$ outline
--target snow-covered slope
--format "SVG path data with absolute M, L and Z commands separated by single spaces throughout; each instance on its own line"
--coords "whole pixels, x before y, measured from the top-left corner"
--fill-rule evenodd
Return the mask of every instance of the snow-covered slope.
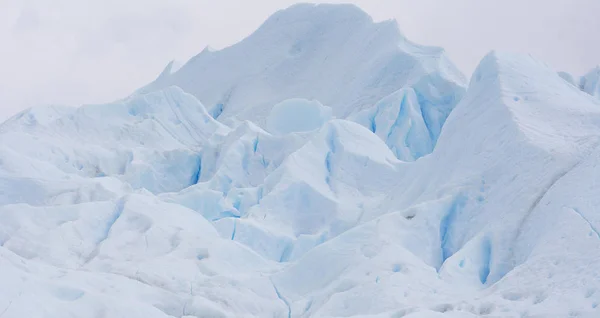
M 476 69 L 466 94 L 460 79 L 440 51 L 419 47 L 403 40 L 391 22 L 377 24 L 353 6 L 298 5 L 273 15 L 257 32 L 239 44 L 218 52 L 204 52 L 174 74 L 168 68 L 155 83 L 118 102 L 74 108 L 56 106 L 27 110 L 0 125 L 0 287 L 0 317 L 306 317 L 597 317 L 600 313 L 600 215 L 597 211 L 600 147 L 600 101 L 582 91 L 547 66 L 528 56 L 491 52 Z M 216 121 L 214 105 L 230 87 L 235 87 Z
M 566 317 L 570 315 L 593 317 L 598 314 L 596 293 L 600 268 L 595 264 L 600 258 L 600 242 L 594 217 L 598 213 L 589 204 L 595 200 L 587 196 L 594 191 L 597 176 L 592 167 L 599 143 L 600 113 L 599 104 L 564 81 L 550 69 L 529 57 L 492 53 L 484 59 L 474 75 L 468 94 L 449 117 L 436 148 L 431 155 L 414 163 L 397 165 L 395 171 L 396 184 L 389 190 L 379 206 L 366 211 L 360 224 L 306 254 L 302 259 L 275 275 L 275 282 L 296 308 L 298 317 L 306 307 L 311 315 L 328 317 L 379 314 L 384 318 L 396 314 L 418 317 L 437 317 L 436 312 L 452 317 L 472 317 L 488 315 L 498 317 Z M 319 274 L 315 280 L 300 282 L 295 277 L 305 277 L 318 270 Z
M 291 98 L 307 98 L 332 107 L 333 115 L 339 118 L 345 118 L 363 109 L 372 107 L 380 100 L 404 87 L 412 87 L 414 100 L 413 105 L 419 112 L 417 120 L 429 124 L 431 142 L 435 143 L 441 125 L 451 110 L 464 93 L 466 82 L 463 76 L 447 58 L 442 49 L 417 45 L 408 41 L 400 32 L 395 21 L 374 23 L 368 15 L 353 5 L 300 4 L 275 13 L 255 32 L 239 43 L 219 51 L 205 50 L 193 58 L 177 71 L 170 75 L 170 64 L 156 81 L 139 91 L 144 92 L 171 85 L 175 85 L 198 98 L 218 120 L 230 125 L 239 120 L 249 120 L 265 128 L 265 119 L 274 105 Z M 402 118 L 395 119 L 372 115 L 377 120 L 405 122 Z M 379 133 L 393 135 L 392 140 L 401 133 L 394 131 L 382 131 Z M 410 130 L 410 124 L 403 123 L 399 130 Z M 431 147 L 425 146 L 415 150 L 415 155 Z M 384 105 L 379 108 L 398 107 L 393 105 Z M 388 144 L 402 143 L 401 139 Z M 399 159 L 415 159 L 410 156 Z M 388 130 L 396 128 L 384 127 Z

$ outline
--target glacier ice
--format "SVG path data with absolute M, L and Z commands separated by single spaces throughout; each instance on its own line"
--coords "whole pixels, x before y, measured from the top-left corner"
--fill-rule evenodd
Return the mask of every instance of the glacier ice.
M 581 91 L 566 74 L 560 74 L 530 56 L 492 51 L 481 62 L 468 85 L 439 49 L 417 46 L 402 37 L 393 22 L 376 23 L 354 6 L 303 4 L 279 11 L 244 41 L 220 51 L 205 50 L 175 72 L 170 64 L 157 80 L 128 97 L 109 104 L 75 107 L 47 106 L 24 111 L 0 125 L 0 286 L 0 317 L 24 317 L 597 317 L 600 309 L 600 215 L 597 210 L 599 189 L 600 103 L 594 96 L 594 72 L 589 73 Z
M 600 66 L 597 66 L 588 72 L 583 76 L 576 78 L 569 74 L 565 72 L 559 72 L 559 75 L 564 79 L 584 92 L 596 98 L 600 98 Z
M 591 95 L 596 97 L 600 96 L 600 65 L 589 72 L 581 78 L 579 84 L 581 89 L 585 92 Z
M 143 90 L 148 91 L 167 86 L 175 85 L 196 96 L 219 121 L 227 123 L 232 119 L 249 120 L 264 128 L 265 120 L 273 106 L 285 100 L 295 98 L 307 98 L 331 107 L 335 117 L 344 118 L 357 111 L 370 106 L 404 86 L 418 83 L 423 79 L 422 85 L 431 85 L 435 89 L 447 89 L 449 82 L 463 88 L 466 84 L 465 78 L 446 57 L 443 49 L 421 46 L 410 42 L 402 35 L 394 21 L 375 22 L 365 13 L 353 5 L 309 4 L 298 4 L 274 14 L 257 30 L 239 43 L 219 51 L 204 50 L 167 78 L 161 76 L 159 80 L 146 86 Z M 439 77 L 438 81 L 425 80 L 431 76 Z
M 276 104 L 270 112 L 266 120 L 266 126 L 269 131 L 274 134 L 286 134 L 294 132 L 304 132 L 314 130 L 320 127 L 331 118 L 332 112 L 331 108 L 323 105 L 317 101 L 311 101 L 300 99 L 289 99 L 277 104 Z
M 332 115 L 337 118 L 357 120 L 362 123 L 377 110 L 365 111 L 379 102 L 396 104 L 390 101 L 400 88 L 413 89 L 417 103 L 413 108 L 420 113 L 401 111 L 396 120 L 377 117 L 377 121 L 392 121 L 390 131 L 383 129 L 378 133 L 402 160 L 414 160 L 431 152 L 445 119 L 464 94 L 467 81 L 447 57 L 443 49 L 418 45 L 409 41 L 401 34 L 395 21 L 374 22 L 368 15 L 353 5 L 299 4 L 274 14 L 255 32 L 239 43 L 219 51 L 205 49 L 173 73 L 169 64 L 156 80 L 138 91 L 146 92 L 174 85 L 195 96 L 205 105 L 212 116 L 226 125 L 235 126 L 247 120 L 273 133 L 286 132 L 301 121 L 268 121 L 279 114 L 291 116 L 292 102 L 305 98 L 314 101 L 312 108 L 316 113 L 317 103 L 327 106 L 311 117 L 316 121 L 302 121 L 306 126 L 293 129 L 313 129 Z M 420 146 L 418 128 L 411 128 L 419 116 L 427 127 L 427 140 Z M 397 105 L 380 105 L 381 108 L 393 108 Z M 305 101 L 305 107 L 311 104 Z

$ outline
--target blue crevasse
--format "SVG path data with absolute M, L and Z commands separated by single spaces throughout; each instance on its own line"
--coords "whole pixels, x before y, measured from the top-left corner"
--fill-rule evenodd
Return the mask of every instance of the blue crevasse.
M 348 119 L 359 123 L 380 137 L 399 159 L 405 161 L 413 161 L 432 152 L 441 133 L 443 125 L 450 113 L 462 98 L 465 93 L 464 85 L 450 81 L 436 72 L 423 77 L 418 81 L 409 86 L 404 87 L 384 98 L 371 107 L 349 116 Z

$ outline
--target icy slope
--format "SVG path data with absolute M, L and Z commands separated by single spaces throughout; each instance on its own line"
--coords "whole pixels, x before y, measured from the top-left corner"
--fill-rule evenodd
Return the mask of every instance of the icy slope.
M 176 88 L 132 97 L 113 104 L 69 109 L 50 108 L 30 110 L 16 116 L 2 125 L 2 183 L 6 185 L 2 195 L 0 235 L 3 265 L 2 283 L 11 289 L 4 289 L 0 298 L 6 317 L 87 316 L 136 317 L 197 316 L 223 317 L 286 316 L 288 309 L 269 277 L 282 267 L 279 262 L 300 256 L 318 242 L 311 241 L 311 235 L 328 228 L 329 219 L 314 223 L 310 214 L 300 216 L 284 234 L 289 242 L 270 232 L 285 223 L 286 214 L 314 212 L 303 206 L 302 195 L 319 207 L 324 182 L 339 190 L 335 205 L 352 206 L 341 200 L 352 187 L 368 180 L 378 186 L 376 177 L 356 168 L 364 165 L 389 169 L 396 160 L 384 144 L 359 125 L 344 121 L 328 123 L 316 132 L 274 136 L 248 122 L 231 131 L 212 120 L 198 101 Z M 294 180 L 302 176 L 298 166 L 313 150 L 330 159 L 330 167 L 318 160 L 303 167 L 310 170 L 320 166 L 339 177 Z M 146 174 L 144 188 L 164 192 L 164 185 L 176 185 L 178 192 L 155 195 L 136 186 L 137 176 Z M 331 212 L 332 220 L 349 219 L 344 208 Z M 300 201 L 280 202 L 278 192 L 300 197 Z M 194 157 L 190 166 L 188 157 L 168 157 L 164 155 L 175 151 Z M 279 251 L 267 243 L 286 246 L 289 252 Z M 36 185 L 41 191 L 34 193 L 24 180 Z M 226 222 L 234 222 L 232 232 L 225 232 Z M 127 146 L 134 155 L 117 151 Z M 269 211 L 278 206 L 291 211 Z M 148 167 L 146 171 L 134 170 L 138 165 Z M 263 209 L 251 208 L 265 201 Z M 274 263 L 268 254 L 278 253 Z M 352 175 L 339 174 L 345 170 L 356 173 Z M 345 180 L 351 181 L 350 186 L 339 183 Z M 39 305 L 32 307 L 23 304 L 33 302 Z M 310 187 L 315 187 L 312 192 L 303 193 Z
M 445 118 L 464 93 L 465 79 L 448 59 L 442 49 L 420 46 L 410 42 L 403 37 L 394 21 L 374 23 L 368 15 L 353 5 L 300 4 L 274 14 L 254 33 L 239 43 L 219 51 L 205 50 L 177 71 L 169 75 L 169 66 L 157 81 L 145 87 L 142 91 L 151 91 L 164 86 L 175 85 L 197 97 L 220 122 L 231 123 L 233 119 L 250 120 L 264 128 L 265 119 L 274 105 L 291 98 L 305 98 L 318 101 L 333 108 L 333 115 L 341 119 L 362 109 L 373 106 L 380 100 L 403 87 L 414 86 L 419 103 L 423 104 L 425 120 L 432 120 L 432 134 L 436 135 Z M 435 110 L 439 103 L 441 110 Z
M 226 133 L 229 129 L 215 121 L 195 98 L 174 87 L 142 96 L 136 96 L 108 105 L 90 105 L 75 109 L 64 108 L 32 109 L 19 114 L 0 126 L 2 137 L 2 157 L 4 158 L 0 180 L 11 179 L 25 188 L 6 189 L 20 195 L 0 201 L 4 203 L 21 202 L 35 204 L 42 199 L 29 191 L 23 191 L 34 183 L 53 181 L 63 185 L 74 182 L 73 191 L 81 185 L 75 182 L 90 182 L 104 189 L 101 183 L 112 182 L 101 177 L 116 178 L 136 188 L 144 188 L 154 193 L 177 191 L 196 183 L 200 166 L 200 148 L 213 134 Z M 62 200 L 67 193 L 49 194 L 48 200 Z
M 177 205 L 167 204 L 148 196 L 130 195 L 113 202 L 91 203 L 56 207 L 36 208 L 24 205 L 10 205 L 0 208 L 2 219 L 3 247 L 0 251 L 2 268 L 1 285 L 11 288 L 3 288 L 0 294 L 5 317 L 173 317 L 189 316 L 228 317 L 256 317 L 268 312 L 282 317 L 287 310 L 279 301 L 268 277 L 259 273 L 276 268 L 240 245 L 220 238 L 212 225 L 199 214 Z
M 334 317 L 353 315 L 385 314 L 417 312 L 448 312 L 447 316 L 468 317 L 483 315 L 503 317 L 539 316 L 544 317 L 563 317 L 571 315 L 595 317 L 598 300 L 594 297 L 600 271 L 595 263 L 600 258 L 594 213 L 586 198 L 594 190 L 596 175 L 592 168 L 599 139 L 600 111 L 597 103 L 571 86 L 542 64 L 528 57 L 493 54 L 486 57 L 476 72 L 468 94 L 450 116 L 435 150 L 431 155 L 413 164 L 397 166 L 397 185 L 389 191 L 380 209 L 370 209 L 362 218 L 366 222 L 312 250 L 296 263 L 274 276 L 276 282 L 298 316 L 306 310 L 313 316 Z M 589 209 L 581 216 L 565 207 L 583 204 Z M 318 270 L 317 280 L 300 281 L 295 277 L 305 277 Z M 577 172 L 584 165 L 591 167 L 585 172 Z

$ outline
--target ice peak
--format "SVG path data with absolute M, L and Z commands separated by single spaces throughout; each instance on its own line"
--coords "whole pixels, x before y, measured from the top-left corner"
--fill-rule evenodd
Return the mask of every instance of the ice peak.
M 474 73 L 466 96 L 455 109 L 453 123 L 458 117 L 471 118 L 465 121 L 479 120 L 484 117 L 489 121 L 484 125 L 489 129 L 504 130 L 509 127 L 540 148 L 553 151 L 571 151 L 573 145 L 571 141 L 593 135 L 596 128 L 596 119 L 599 113 L 591 99 L 565 80 L 554 70 L 530 55 L 495 51 L 488 54 L 481 62 Z M 492 128 L 495 124 L 499 128 Z
M 403 87 L 416 85 L 428 90 L 431 85 L 436 90 L 444 89 L 450 81 L 462 90 L 465 85 L 464 77 L 445 56 L 441 48 L 417 45 L 404 38 L 395 22 L 390 20 L 377 23 L 366 13 L 354 5 L 312 4 L 298 4 L 273 14 L 260 28 L 238 43 L 216 52 L 205 50 L 190 60 L 180 69 L 169 76 L 167 80 L 154 83 L 148 88 L 157 89 L 174 84 L 199 99 L 220 122 L 232 122 L 250 120 L 264 128 L 265 121 L 273 106 L 285 100 L 298 97 L 317 100 L 330 107 L 337 118 L 345 118 L 354 113 L 375 105 L 378 101 Z
M 483 83 L 488 84 L 492 82 L 496 82 L 503 87 L 512 85 L 526 77 L 532 77 L 536 78 L 543 77 L 550 79 L 554 85 L 563 85 L 564 81 L 559 75 L 546 64 L 528 54 L 524 54 L 496 51 L 490 51 L 482 60 L 476 69 L 471 80 L 471 86 L 478 83 Z M 543 81 L 542 84 L 548 84 L 548 81 Z
M 158 81 L 159 79 L 167 77 L 172 74 L 173 70 L 174 60 L 171 60 L 165 67 L 156 80 Z
M 358 7 L 352 4 L 322 4 L 300 3 L 278 11 L 265 21 L 262 27 L 280 27 L 294 23 L 305 22 L 315 22 L 331 24 L 339 23 L 343 21 L 352 21 L 356 23 L 372 22 L 372 18 L 368 14 Z
M 270 44 L 274 38 L 284 42 L 291 41 L 291 46 L 300 43 L 323 46 L 322 40 L 328 40 L 334 37 L 340 39 L 351 38 L 364 31 L 376 27 L 375 33 L 384 36 L 390 40 L 400 41 L 402 37 L 396 23 L 389 21 L 376 24 L 368 14 L 358 7 L 352 4 L 316 4 L 300 3 L 276 12 L 265 21 L 247 40 L 263 41 Z

